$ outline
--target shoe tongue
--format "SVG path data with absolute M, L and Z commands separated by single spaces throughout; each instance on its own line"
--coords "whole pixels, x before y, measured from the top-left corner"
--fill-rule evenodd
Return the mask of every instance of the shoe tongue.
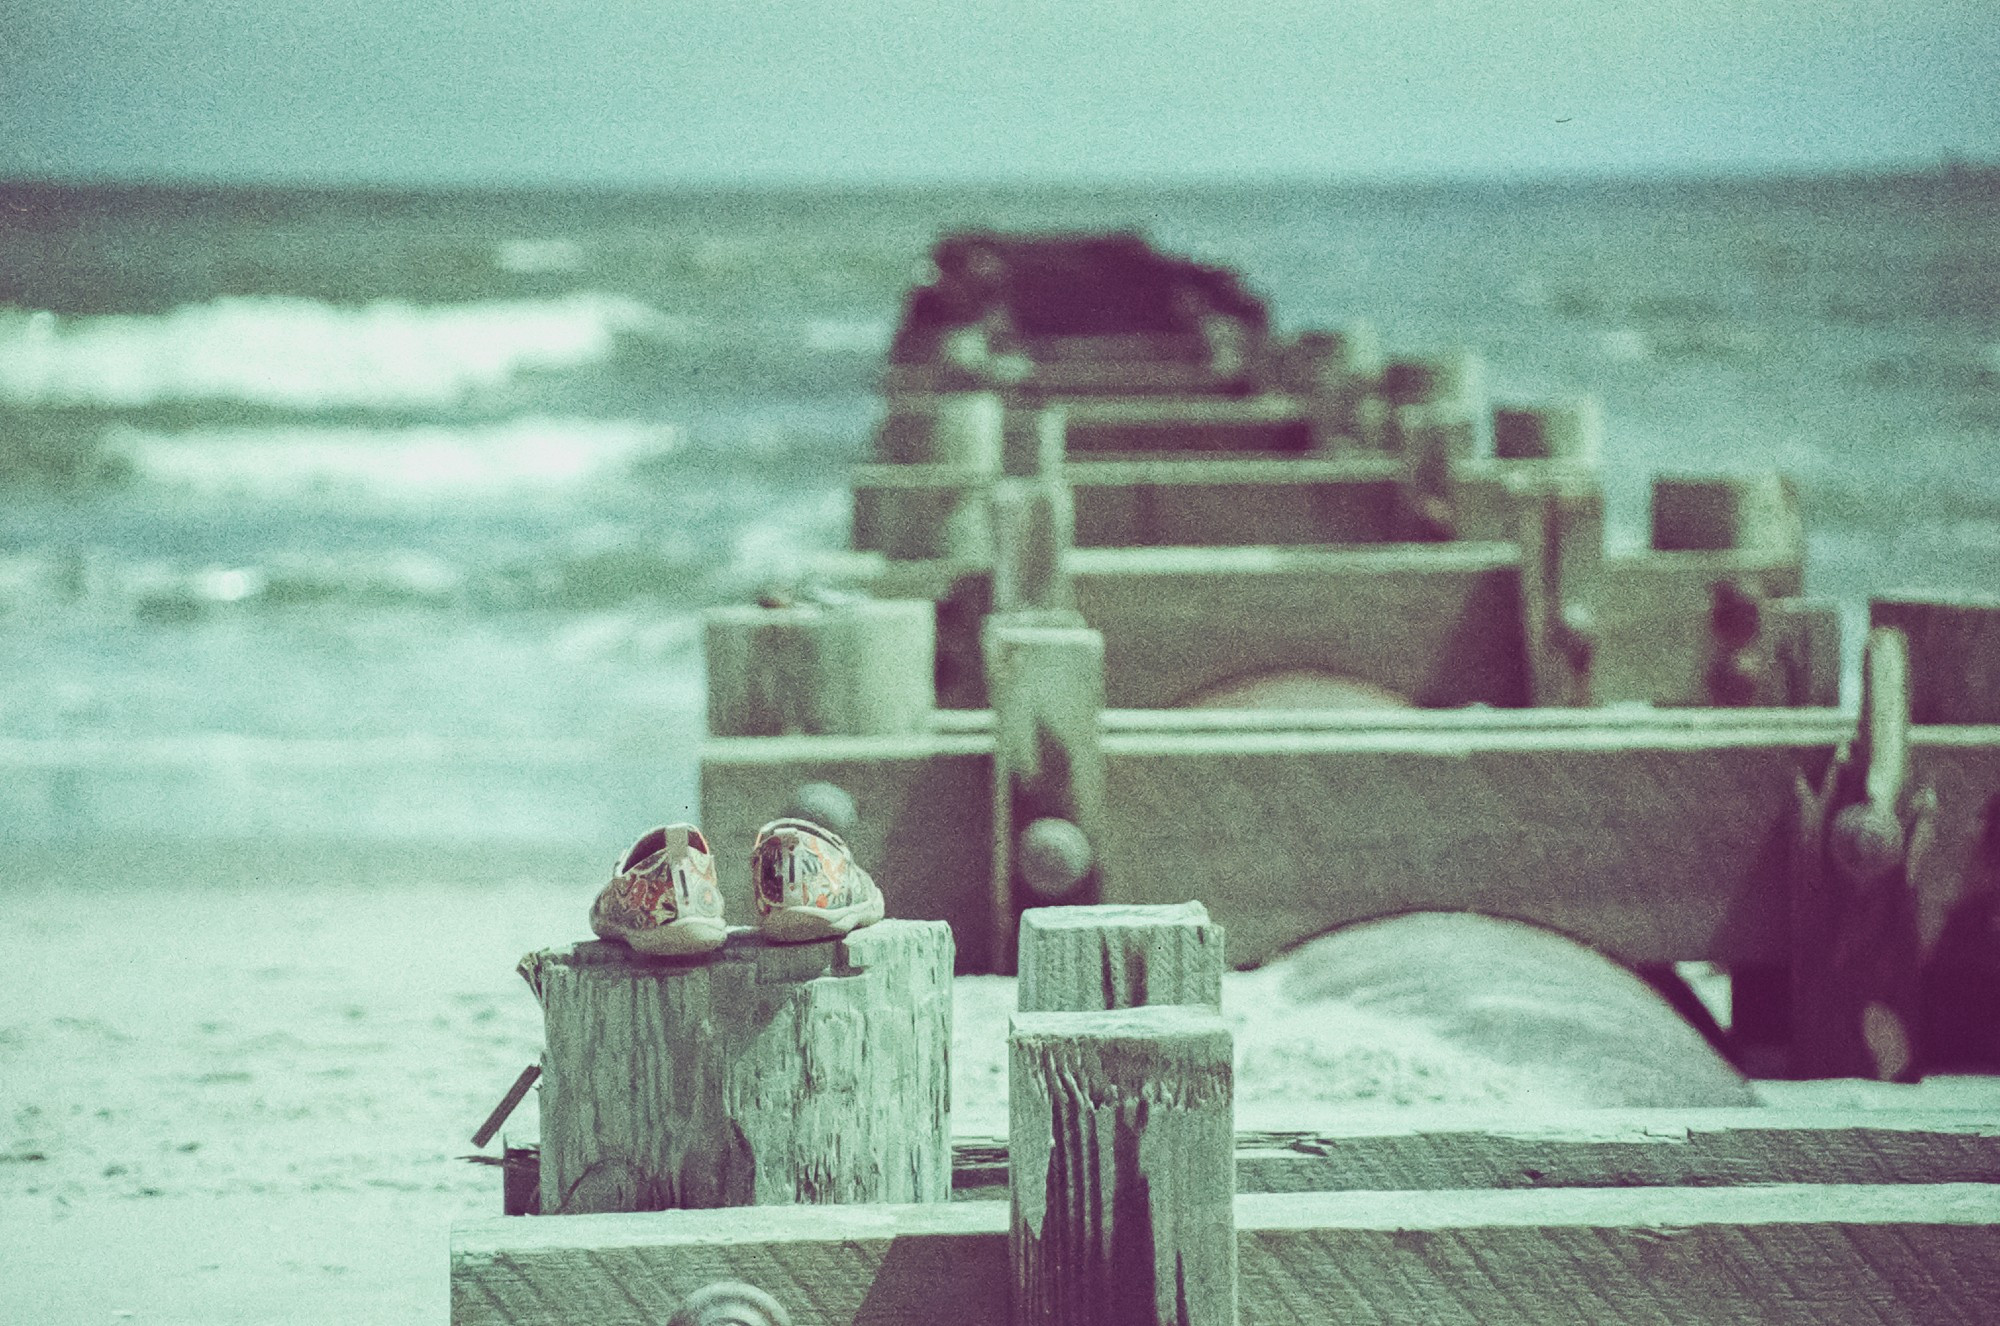
M 667 843 L 666 828 L 655 828 L 642 837 L 633 847 L 621 866 L 621 871 L 629 870 L 664 849 Z

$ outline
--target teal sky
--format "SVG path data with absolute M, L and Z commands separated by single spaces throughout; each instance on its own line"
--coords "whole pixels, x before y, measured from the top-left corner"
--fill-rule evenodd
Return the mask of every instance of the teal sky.
M 1866 167 L 1932 162 L 1945 153 L 2000 160 L 2000 0 L 1456 0 L 1008 0 L 983 7 L 937 0 L 0 0 L 0 177 L 475 184 L 969 180 L 1298 176 L 1389 177 Z

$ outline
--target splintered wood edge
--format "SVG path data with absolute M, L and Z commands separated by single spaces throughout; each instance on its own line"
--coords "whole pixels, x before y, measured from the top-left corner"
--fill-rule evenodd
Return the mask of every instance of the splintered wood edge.
M 1356 1192 L 1239 1195 L 1233 1204 L 1238 1234 L 1330 1229 L 1399 1231 L 1502 1227 L 1679 1229 L 1700 1226 L 1826 1225 L 2000 1225 L 2000 1185 L 1953 1183 L 1921 1185 L 1766 1185 L 1747 1187 Z M 1000 1202 L 964 1202 L 890 1206 L 850 1205 L 777 1206 L 535 1218 L 499 1217 L 453 1224 L 451 1249 L 454 1262 L 558 1251 L 873 1241 L 922 1236 L 1001 1236 L 1009 1229 L 1010 1207 Z

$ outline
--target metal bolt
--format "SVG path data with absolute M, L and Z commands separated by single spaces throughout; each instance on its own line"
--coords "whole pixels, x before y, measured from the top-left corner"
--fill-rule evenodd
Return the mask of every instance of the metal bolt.
M 1088 874 L 1093 862 L 1092 848 L 1082 830 L 1069 821 L 1056 818 L 1043 818 L 1031 822 L 1021 834 L 1017 846 L 1020 873 L 1028 888 L 1039 898 L 1056 899 L 1070 891 Z
M 791 1319 L 785 1309 L 767 1293 L 753 1286 L 737 1282 L 719 1282 L 705 1287 L 688 1296 L 669 1320 L 668 1326 L 791 1326 Z

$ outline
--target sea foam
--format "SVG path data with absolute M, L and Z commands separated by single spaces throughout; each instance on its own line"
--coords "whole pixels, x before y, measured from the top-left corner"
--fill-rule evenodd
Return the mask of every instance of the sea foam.
M 438 497 L 501 498 L 568 488 L 615 477 L 636 462 L 670 452 L 680 437 L 672 428 L 633 422 L 526 418 L 501 424 L 459 427 L 429 426 L 392 430 L 306 426 L 167 434 L 120 429 L 107 436 L 104 450 L 126 462 L 134 478 L 198 495 L 427 501 Z
M 47 312 L 0 315 L 0 402 L 29 406 L 145 406 L 169 402 L 231 400 L 289 410 L 446 407 L 505 385 L 523 372 L 571 369 L 605 359 L 621 334 L 673 331 L 673 322 L 633 299 L 580 293 L 566 298 L 420 306 L 390 301 L 348 308 L 291 297 L 223 298 L 160 315 L 59 318 Z

